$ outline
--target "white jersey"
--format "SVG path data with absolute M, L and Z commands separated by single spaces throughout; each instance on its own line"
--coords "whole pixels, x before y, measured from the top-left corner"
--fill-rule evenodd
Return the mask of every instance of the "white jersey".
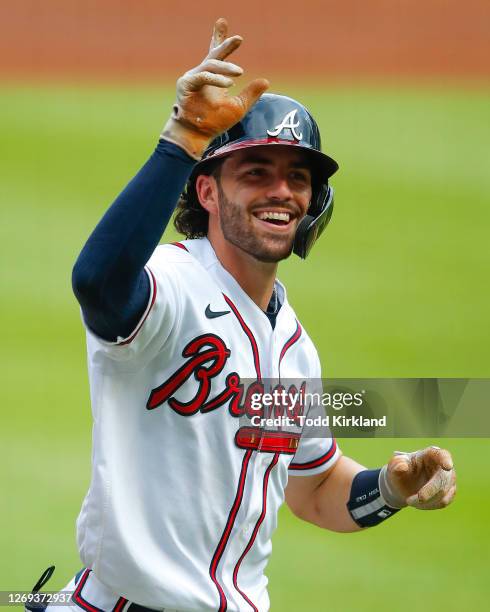
M 254 447 L 254 439 L 240 429 L 240 408 L 236 391 L 240 380 L 285 377 L 320 378 L 320 366 L 317 352 L 289 306 L 283 285 L 276 283 L 282 302 L 274 331 L 268 319 L 219 262 L 207 238 L 157 247 L 146 268 L 153 288 L 146 312 L 132 335 L 115 343 L 103 341 L 87 330 L 88 358 L 94 424 L 92 481 L 77 522 L 77 538 L 82 561 L 102 583 L 121 596 L 148 607 L 206 611 L 269 610 L 267 579 L 264 574 L 288 475 L 314 475 L 330 467 L 340 456 L 333 438 L 301 438 L 295 447 Z

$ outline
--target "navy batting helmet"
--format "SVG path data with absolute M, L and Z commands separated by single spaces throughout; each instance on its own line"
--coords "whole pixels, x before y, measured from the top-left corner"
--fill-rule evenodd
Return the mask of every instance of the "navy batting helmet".
M 327 181 L 338 169 L 338 162 L 321 152 L 321 139 L 317 124 L 307 109 L 297 101 L 289 97 L 268 93 L 262 95 L 246 115 L 236 124 L 212 141 L 204 153 L 202 159 L 193 170 L 188 188 L 193 188 L 195 179 L 210 162 L 228 155 L 234 151 L 250 147 L 267 145 L 296 146 L 304 151 L 311 164 L 313 194 L 307 213 L 298 226 L 296 233 L 293 252 L 303 258 L 307 256 L 317 238 L 321 235 L 329 221 L 333 210 L 333 190 Z

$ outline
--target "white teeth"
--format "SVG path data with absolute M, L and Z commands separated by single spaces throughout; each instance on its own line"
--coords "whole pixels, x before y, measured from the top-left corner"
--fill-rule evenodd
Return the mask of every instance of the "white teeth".
M 290 214 L 282 212 L 265 211 L 263 212 L 258 212 L 257 217 L 261 220 L 266 220 L 271 219 L 283 221 L 289 223 L 290 218 Z

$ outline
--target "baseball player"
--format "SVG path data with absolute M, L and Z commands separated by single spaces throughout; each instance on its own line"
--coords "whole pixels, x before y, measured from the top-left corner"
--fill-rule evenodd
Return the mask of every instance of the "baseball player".
M 330 219 L 334 193 L 328 181 L 339 166 L 321 150 L 318 126 L 304 106 L 291 98 L 265 93 L 269 83 L 263 79 L 252 80 L 237 96 L 227 91 L 244 71 L 228 58 L 242 43 L 241 36 L 228 36 L 226 20 L 216 21 L 209 53 L 201 64 L 177 80 L 177 100 L 153 155 L 110 207 L 86 243 L 74 267 L 73 285 L 87 331 L 88 363 L 94 424 L 92 480 L 77 522 L 77 540 L 83 567 L 65 588 L 74 592 L 69 605 L 73 610 L 142 612 L 149 610 L 208 611 L 268 611 L 266 568 L 280 505 L 285 501 L 297 516 L 326 529 L 349 532 L 377 525 L 407 506 L 428 510 L 448 506 L 455 493 L 455 476 L 450 452 L 434 447 L 393 456 L 381 469 L 369 470 L 343 455 L 331 435 L 315 438 L 243 425 L 243 417 L 251 414 L 244 380 L 252 379 L 258 389 L 269 379 L 320 379 L 320 363 L 315 347 L 290 306 L 284 286 L 276 279 L 278 263 L 293 252 L 304 259 Z M 157 245 L 178 201 L 175 225 L 188 239 L 173 244 Z M 46 574 L 35 587 L 39 590 L 48 579 Z

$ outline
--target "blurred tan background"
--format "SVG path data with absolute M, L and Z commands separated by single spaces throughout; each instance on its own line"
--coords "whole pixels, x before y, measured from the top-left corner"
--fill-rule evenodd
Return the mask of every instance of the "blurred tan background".
M 314 0 L 271 2 L 256 0 L 238 3 L 209 0 L 205 3 L 156 0 L 2 0 L 0 8 L 0 75 L 18 78 L 67 77 L 71 80 L 80 78 L 130 80 L 177 74 L 201 59 L 203 47 L 207 45 L 209 25 L 219 16 L 227 17 L 232 32 L 240 32 L 248 42 L 240 51 L 239 58 L 249 72 L 256 73 L 266 70 L 267 74 L 295 80 L 332 76 L 351 79 L 360 75 L 404 78 L 440 76 L 468 80 L 481 80 L 489 77 L 490 38 L 489 34 L 490 4 L 489 0 L 342 0 Z

